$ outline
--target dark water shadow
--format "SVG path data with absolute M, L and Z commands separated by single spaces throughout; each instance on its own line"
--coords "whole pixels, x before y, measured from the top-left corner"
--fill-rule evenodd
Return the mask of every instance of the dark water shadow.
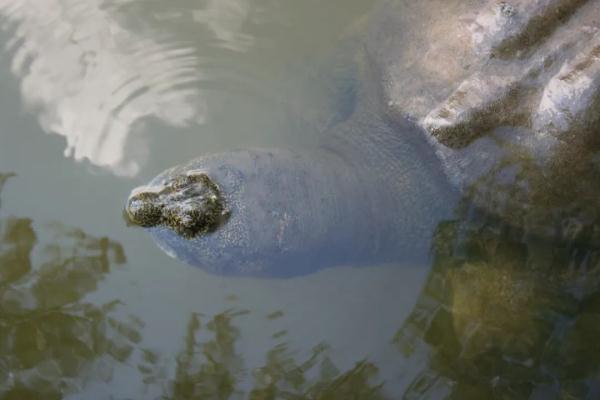
M 406 359 L 421 360 L 422 366 L 404 393 L 406 399 L 434 398 L 455 399 L 530 399 L 597 398 L 600 394 L 600 347 L 596 339 L 600 334 L 600 248 L 597 240 L 600 226 L 595 219 L 588 219 L 576 225 L 562 225 L 553 236 L 537 236 L 539 224 L 533 225 L 533 230 L 516 227 L 508 221 L 469 207 L 466 203 L 455 219 L 439 224 L 434 242 L 434 263 L 431 273 L 413 311 L 393 340 Z M 555 197 L 561 201 L 565 195 Z
M 600 334 L 600 209 L 598 205 L 600 176 L 598 158 L 600 147 L 597 135 L 573 135 L 570 141 L 559 146 L 550 161 L 541 163 L 530 153 L 516 150 L 475 183 L 452 219 L 440 224 L 434 237 L 432 270 L 412 312 L 394 338 L 394 342 L 404 357 L 422 365 L 404 394 L 405 399 L 428 398 L 461 399 L 594 399 L 600 397 L 600 346 L 596 339 Z M 488 205 L 486 212 L 474 206 L 473 202 Z

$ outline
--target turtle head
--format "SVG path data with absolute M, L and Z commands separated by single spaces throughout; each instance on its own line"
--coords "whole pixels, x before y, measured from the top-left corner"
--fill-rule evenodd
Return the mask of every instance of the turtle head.
M 206 155 L 167 170 L 151 180 L 148 186 L 134 189 L 126 203 L 125 214 L 130 223 L 146 228 L 160 249 L 181 261 L 221 275 L 285 277 L 304 274 L 326 265 L 339 265 L 386 252 L 382 248 L 390 242 L 396 252 L 397 242 L 373 217 L 375 210 L 386 203 L 372 200 L 386 197 L 373 194 L 379 188 L 370 181 L 366 182 L 339 157 L 328 157 L 330 153 L 297 152 L 285 149 L 249 149 Z
M 188 171 L 163 181 L 159 186 L 145 186 L 134 189 L 126 203 L 125 214 L 129 223 L 146 228 L 163 226 L 171 229 L 184 238 L 190 239 L 200 235 L 213 232 L 226 223 L 230 215 L 223 196 L 219 188 L 206 173 L 199 171 Z

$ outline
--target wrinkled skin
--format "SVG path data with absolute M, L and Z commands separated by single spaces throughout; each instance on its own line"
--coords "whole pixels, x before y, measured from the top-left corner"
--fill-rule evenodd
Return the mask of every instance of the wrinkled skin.
M 217 273 L 266 276 L 293 276 L 331 265 L 411 261 L 426 259 L 435 223 L 452 211 L 456 198 L 453 186 L 478 207 L 538 235 L 563 237 L 594 219 L 597 211 L 590 200 L 597 195 L 588 182 L 600 179 L 595 154 L 600 147 L 592 134 L 597 130 L 600 81 L 598 54 L 598 0 L 515 0 L 508 2 L 472 0 L 430 0 L 421 2 L 387 2 L 374 12 L 365 39 L 360 44 L 357 102 L 350 116 L 323 134 L 320 148 L 301 150 L 246 150 L 203 157 L 165 172 L 151 182 L 149 191 L 163 190 L 168 181 L 187 176 L 193 170 L 207 175 L 223 194 L 225 218 L 199 235 L 180 235 L 181 228 L 158 221 L 149 228 L 160 246 L 169 254 Z
M 429 241 L 438 219 L 449 214 L 453 191 L 445 182 L 440 171 L 430 171 L 416 155 L 419 143 L 396 143 L 407 157 L 381 165 L 368 160 L 347 159 L 345 154 L 325 148 L 296 151 L 280 149 L 253 149 L 205 156 L 166 171 L 132 194 L 127 209 L 133 223 L 133 215 L 150 215 L 144 223 L 164 251 L 188 263 L 222 275 L 287 277 L 305 274 L 327 266 L 399 262 L 423 262 L 428 256 Z M 186 226 L 173 225 L 158 218 L 156 193 L 173 191 L 172 182 L 188 178 L 191 171 L 201 171 L 217 185 L 223 201 L 223 211 L 217 206 L 218 215 L 226 214 L 212 232 L 205 228 L 194 235 L 181 235 Z M 185 189 L 191 198 L 184 199 L 184 191 L 174 191 L 180 195 L 172 204 L 169 200 L 158 206 L 167 215 L 173 215 L 173 209 L 186 204 L 198 204 L 196 193 L 203 192 L 202 182 L 195 182 L 196 189 Z M 426 202 L 428 208 L 418 212 L 419 202 Z M 213 210 L 199 207 L 207 211 L 199 216 L 213 215 Z M 403 193 L 402 187 L 420 189 Z M 394 185 L 385 184 L 393 175 Z M 186 215 L 186 207 L 182 207 L 182 215 Z

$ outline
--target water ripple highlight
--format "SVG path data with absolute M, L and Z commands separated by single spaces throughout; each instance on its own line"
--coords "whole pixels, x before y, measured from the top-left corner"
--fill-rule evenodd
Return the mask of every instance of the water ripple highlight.
M 202 78 L 197 50 L 188 43 L 176 40 L 172 36 L 134 32 L 122 25 L 123 19 L 113 1 L 111 8 L 103 0 L 0 0 L 0 12 L 3 30 L 8 31 L 12 37 L 5 46 L 12 58 L 11 70 L 21 80 L 21 93 L 26 107 L 37 114 L 40 125 L 46 132 L 58 134 L 66 138 L 65 155 L 79 161 L 86 159 L 95 165 L 104 167 L 119 175 L 132 176 L 138 172 L 144 160 L 128 157 L 126 145 L 135 123 L 145 117 L 154 117 L 171 126 L 179 127 L 204 123 L 206 104 L 196 85 Z

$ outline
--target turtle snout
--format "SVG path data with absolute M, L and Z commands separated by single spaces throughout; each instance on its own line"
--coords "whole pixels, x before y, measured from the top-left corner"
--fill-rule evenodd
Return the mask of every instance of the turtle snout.
M 143 227 L 153 227 L 159 225 L 162 220 L 162 205 L 159 200 L 157 194 L 152 192 L 135 192 L 128 198 L 125 213 L 129 223 Z
M 171 229 L 184 238 L 190 239 L 203 234 L 207 234 L 215 231 L 229 219 L 230 213 L 220 188 L 206 173 L 195 171 L 190 171 L 163 181 L 160 185 L 140 187 L 134 190 L 127 201 L 125 213 L 131 224 L 147 228 L 163 226 Z

